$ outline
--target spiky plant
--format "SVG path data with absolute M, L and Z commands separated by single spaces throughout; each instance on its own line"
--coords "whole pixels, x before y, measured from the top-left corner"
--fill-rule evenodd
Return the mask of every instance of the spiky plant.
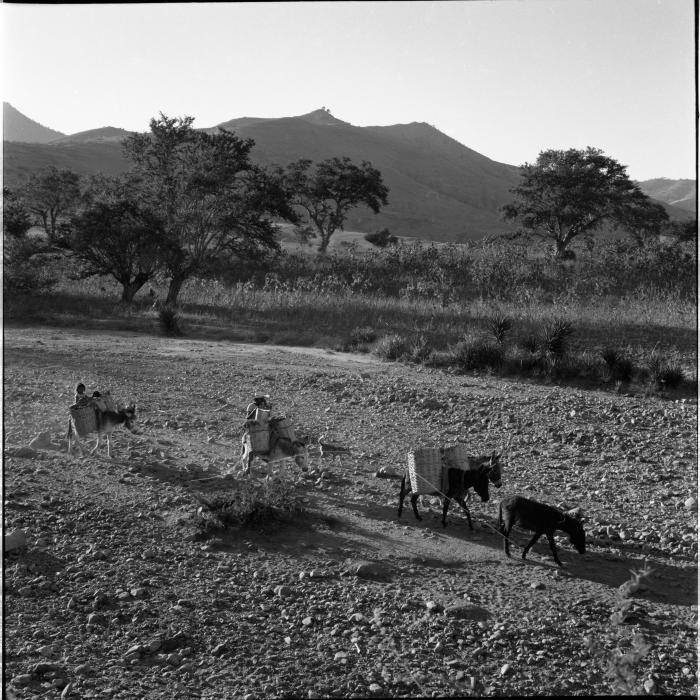
M 512 320 L 508 317 L 502 314 L 496 314 L 487 320 L 487 326 L 490 331 L 499 345 L 503 344 L 506 336 L 512 328 Z
M 542 349 L 545 355 L 558 359 L 562 358 L 566 354 L 569 338 L 573 333 L 574 329 L 570 321 L 563 319 L 555 319 L 555 320 L 545 323 L 542 329 Z

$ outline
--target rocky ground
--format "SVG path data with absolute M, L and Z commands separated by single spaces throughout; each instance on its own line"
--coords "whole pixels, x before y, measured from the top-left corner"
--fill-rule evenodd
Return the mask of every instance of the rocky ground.
M 7 697 L 146 698 L 600 695 L 614 690 L 607 668 L 617 649 L 628 653 L 634 635 L 641 634 L 650 649 L 633 668 L 639 693 L 697 695 L 697 403 L 464 376 L 325 351 L 158 338 L 146 335 L 6 327 L 4 341 L 5 688 Z M 235 493 L 240 480 L 226 477 L 236 467 L 245 405 L 257 390 L 271 393 L 276 412 L 285 413 L 311 441 L 309 470 L 294 465 L 281 469 L 305 512 L 285 521 L 272 520 L 255 528 L 231 528 L 202 540 L 197 513 L 204 499 Z M 409 448 L 423 444 L 445 445 L 464 441 L 477 454 L 504 451 L 504 486 L 486 503 L 470 500 L 474 532 L 454 505 L 443 530 L 437 500 L 427 499 L 418 523 L 408 506 L 397 520 L 398 480 Z M 546 541 L 539 542 L 523 563 L 517 546 L 508 560 L 495 527 L 499 498 L 516 492 L 566 507 L 581 506 L 586 514 L 587 552 L 579 556 L 565 538 L 557 539 L 564 569 L 554 566 Z M 65 455 L 66 411 L 78 380 L 138 405 L 138 434 L 115 432 L 112 460 L 104 453 L 83 459 Z M 318 438 L 349 450 L 320 455 Z M 653 571 L 638 585 L 625 585 L 645 564 Z M 267 466 L 256 461 L 251 478 L 262 482 Z M 513 538 L 522 545 L 530 535 L 516 529 Z

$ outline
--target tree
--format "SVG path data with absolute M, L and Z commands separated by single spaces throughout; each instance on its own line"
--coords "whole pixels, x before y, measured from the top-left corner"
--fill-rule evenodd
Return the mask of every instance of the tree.
M 27 203 L 29 211 L 36 216 L 46 232 L 51 244 L 66 245 L 65 235 L 66 229 L 60 226 L 59 219 L 70 215 L 74 210 L 80 199 L 80 178 L 76 173 L 68 169 L 59 170 L 54 166 L 50 166 L 32 175 L 23 190 Z
M 13 238 L 21 238 L 31 228 L 32 222 L 26 202 L 21 195 L 7 187 L 3 187 L 3 233 Z
M 647 198 L 647 200 L 636 206 L 631 206 L 626 214 L 621 226 L 633 239 L 639 247 L 643 247 L 646 241 L 652 238 L 656 239 L 660 233 L 666 231 L 669 225 L 669 218 L 664 206 Z
M 519 220 L 526 231 L 554 242 L 556 257 L 565 257 L 567 247 L 575 238 L 584 234 L 592 235 L 604 225 L 609 225 L 649 234 L 667 219 L 665 211 L 652 202 L 627 176 L 625 167 L 599 150 L 590 147 L 585 150 L 543 150 L 534 164 L 525 163 L 522 167 L 522 178 L 519 186 L 511 190 L 516 199 L 501 209 L 505 219 Z
M 381 229 L 383 230 L 365 234 L 364 238 L 370 243 L 379 248 L 384 248 L 390 245 L 396 245 L 398 242 L 398 238 L 390 232 L 388 228 Z
M 386 205 L 388 190 L 383 183 L 381 173 L 365 160 L 358 166 L 347 157 L 339 158 L 335 157 L 316 164 L 315 169 L 311 171 L 312 161 L 303 159 L 289 165 L 286 172 L 288 186 L 292 194 L 292 204 L 304 211 L 305 215 L 314 228 L 308 226 L 303 229 L 307 237 L 311 234 L 320 239 L 318 249 L 319 253 L 325 253 L 333 234 L 338 230 L 342 230 L 349 210 L 362 203 L 370 208 L 375 214 L 379 212 L 382 205 Z
M 668 223 L 663 232 L 669 235 L 676 237 L 678 241 L 697 241 L 698 235 L 698 221 L 696 217 L 680 221 L 672 221 Z
M 131 303 L 135 295 L 144 284 L 154 276 L 166 254 L 167 246 L 164 223 L 157 213 L 150 210 L 147 203 L 141 199 L 135 182 L 126 180 L 101 178 L 98 186 L 93 189 L 89 202 L 81 213 L 72 218 L 73 231 L 71 245 L 77 258 L 84 264 L 84 276 L 100 274 L 112 276 L 123 287 L 121 301 Z
M 162 114 L 159 119 L 151 119 L 150 133 L 133 135 L 124 141 L 124 151 L 134 164 L 133 174 L 141 179 L 142 192 L 164 223 L 166 242 L 164 264 L 170 279 L 166 304 L 175 306 L 184 282 L 206 268 L 211 261 L 227 256 L 234 258 L 248 258 L 262 251 L 280 249 L 275 237 L 274 215 L 296 221 L 296 214 L 289 206 L 288 195 L 280 178 L 252 164 L 250 154 L 254 141 L 250 138 L 245 140 L 226 130 L 211 134 L 193 130 L 193 117 L 169 118 Z

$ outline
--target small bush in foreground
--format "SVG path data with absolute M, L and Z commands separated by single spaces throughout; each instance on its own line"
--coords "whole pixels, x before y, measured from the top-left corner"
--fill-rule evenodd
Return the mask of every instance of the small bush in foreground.
M 290 478 L 276 475 L 266 477 L 260 482 L 249 480 L 242 480 L 238 483 L 235 491 L 224 492 L 209 499 L 202 499 L 204 506 L 201 510 L 199 523 L 201 529 L 208 531 L 233 525 L 241 525 L 245 526 L 259 524 L 275 520 L 286 520 L 301 515 L 304 511 L 303 504 L 296 492 L 295 484 Z
M 174 337 L 178 337 L 182 335 L 182 332 L 179 323 L 179 315 L 175 309 L 170 306 L 164 306 L 159 309 L 158 314 L 160 326 L 164 335 Z
M 454 365 L 455 363 L 455 356 L 453 352 L 448 350 L 440 350 L 432 349 L 424 360 L 424 364 L 430 367 L 446 369 Z
M 503 314 L 498 314 L 488 319 L 487 324 L 488 328 L 499 345 L 503 344 L 506 336 L 512 328 L 512 320 Z
M 562 358 L 566 354 L 568 343 L 568 339 L 573 333 L 573 327 L 570 322 L 562 319 L 556 319 L 553 321 L 545 323 L 542 330 L 541 343 L 542 352 L 546 355 L 558 359 Z
M 374 342 L 377 338 L 377 332 L 371 327 L 368 326 L 364 327 L 356 327 L 351 332 L 349 345 L 354 346 L 366 345 Z
M 642 634 L 634 633 L 631 640 L 625 639 L 621 633 L 620 626 L 627 622 L 633 612 L 634 606 L 631 596 L 647 587 L 647 579 L 653 571 L 645 561 L 644 568 L 638 571 L 631 571 L 632 577 L 618 588 L 610 623 L 614 626 L 600 639 L 586 637 L 589 652 L 605 666 L 606 675 L 610 681 L 613 694 L 626 695 L 642 695 L 645 691 L 651 694 L 654 689 L 653 685 L 641 687 L 637 674 L 638 663 L 647 655 L 651 647 Z M 626 651 L 622 651 L 624 647 L 628 647 Z
M 455 358 L 457 363 L 461 370 L 465 371 L 478 370 L 490 370 L 495 371 L 499 369 L 503 363 L 504 357 L 503 348 L 494 342 L 478 339 L 476 340 L 464 340 L 459 342 L 455 349 Z
M 647 361 L 646 372 L 642 375 L 647 377 L 646 378 L 649 385 L 652 390 L 661 390 L 678 387 L 684 380 L 684 374 L 681 368 L 676 365 L 672 364 L 664 358 L 658 350 L 654 349 L 650 354 Z
M 607 366 L 607 371 L 609 379 L 613 381 L 625 383 L 631 381 L 634 373 L 634 365 L 632 361 L 617 350 L 613 348 L 605 348 L 601 354 L 603 360 Z
M 380 357 L 387 360 L 397 360 L 402 358 L 408 354 L 410 350 L 409 342 L 402 336 L 398 334 L 392 334 L 381 337 L 374 348 L 374 353 Z

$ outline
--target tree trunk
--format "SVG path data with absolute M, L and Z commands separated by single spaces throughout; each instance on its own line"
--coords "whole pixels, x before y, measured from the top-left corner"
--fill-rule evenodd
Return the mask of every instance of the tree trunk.
M 171 279 L 165 304 L 172 307 L 177 306 L 177 300 L 183 284 L 187 280 L 187 275 L 181 273 L 179 274 L 174 274 Z
M 141 288 L 145 282 L 133 281 L 126 283 L 122 283 L 123 287 L 121 299 L 122 302 L 130 304 L 132 303 L 135 295 Z
M 318 249 L 318 253 L 321 255 L 325 255 L 327 251 L 328 246 L 330 242 L 331 234 L 321 233 L 321 238 Z
M 566 256 L 566 250 L 568 242 L 557 238 L 555 241 L 555 259 L 564 259 Z

